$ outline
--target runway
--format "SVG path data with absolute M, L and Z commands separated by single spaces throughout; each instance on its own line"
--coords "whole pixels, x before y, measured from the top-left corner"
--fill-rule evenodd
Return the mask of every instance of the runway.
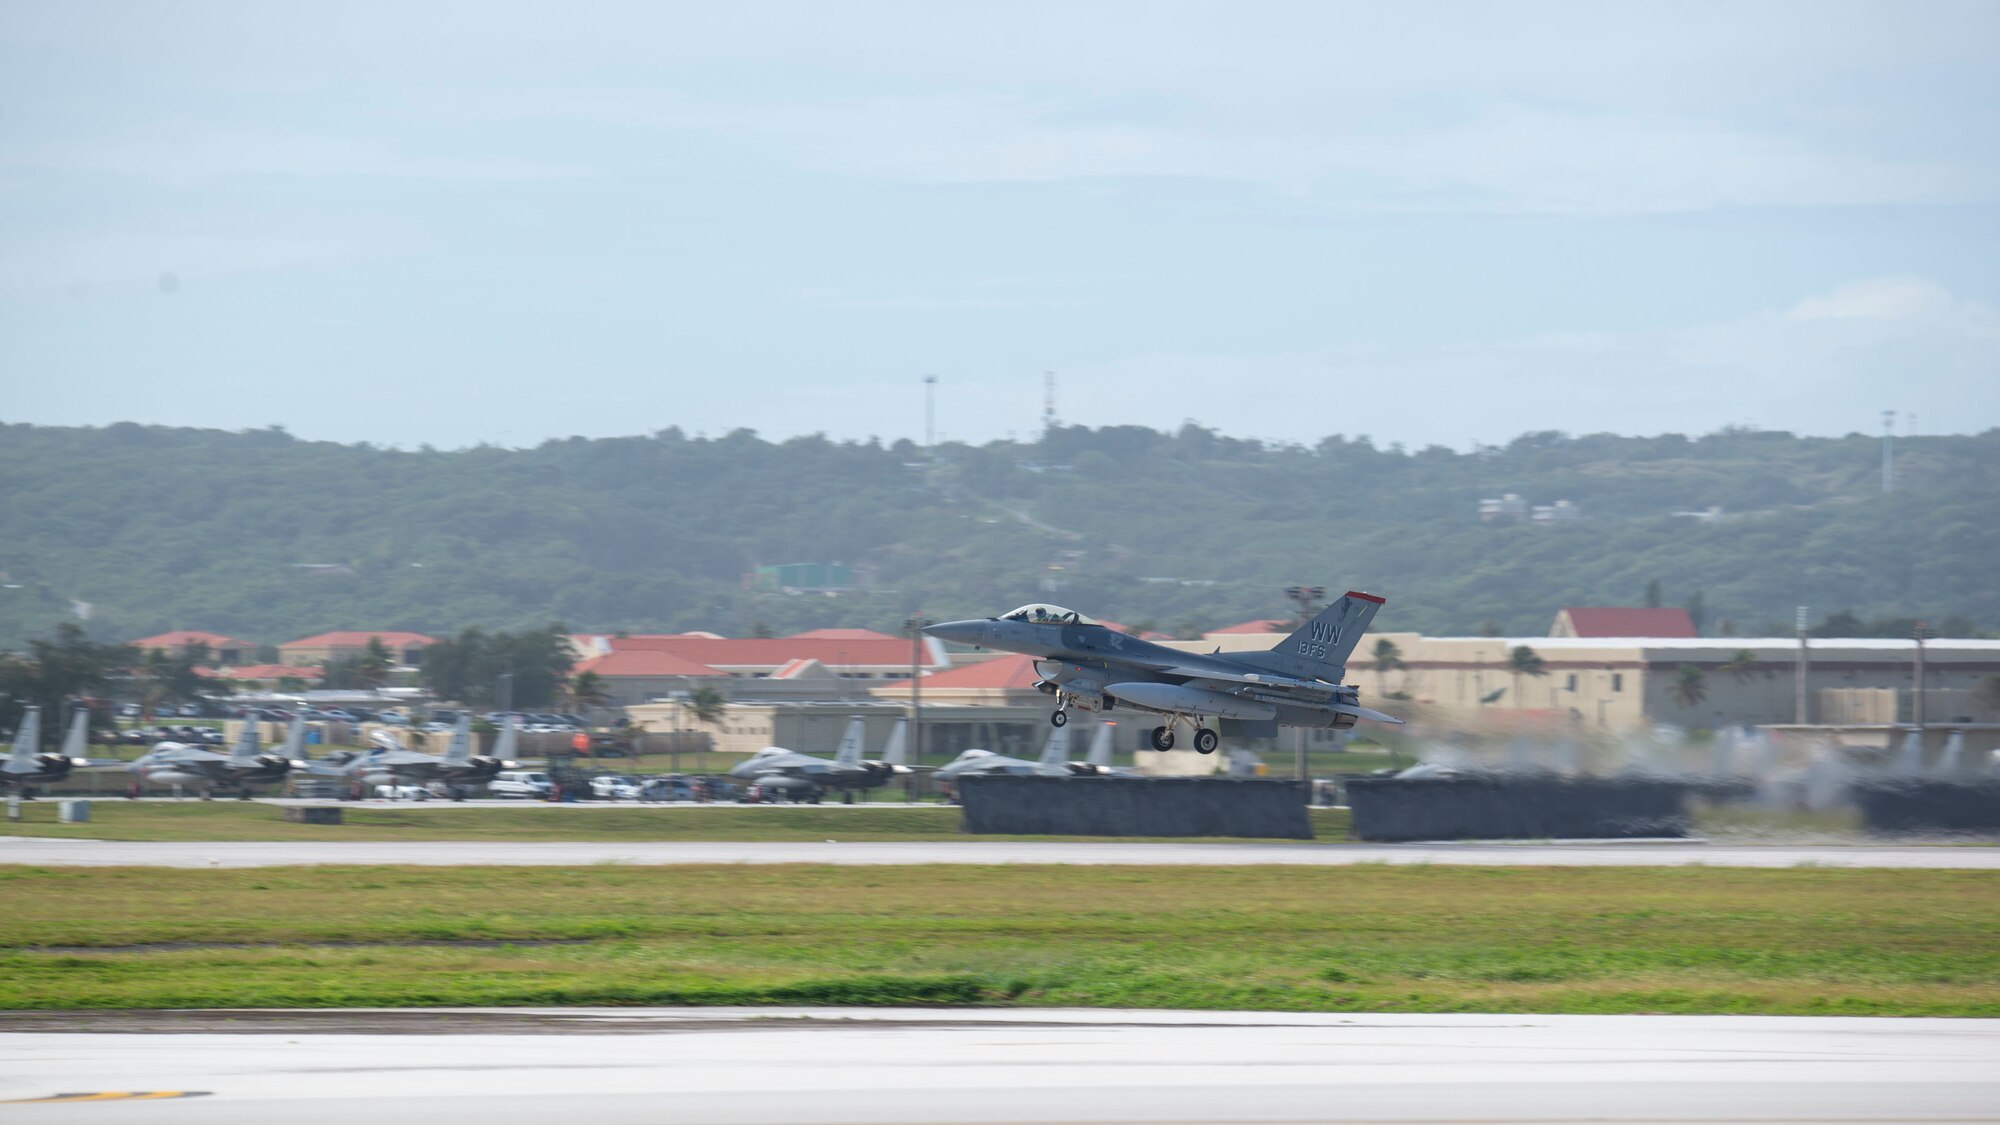
M 132 842 L 0 836 L 0 864 L 79 866 L 248 867 L 323 865 L 547 866 L 799 863 L 845 865 L 984 864 L 1182 865 L 1186 866 L 1408 864 L 1488 866 L 1689 866 L 1784 868 L 1799 866 L 2000 870 L 2000 848 L 1975 846 L 1781 845 L 1706 844 L 1698 841 L 1642 842 L 1379 844 L 1375 845 L 1070 842 L 822 842 Z
M 2000 1120 L 2000 1020 L 1497 1015 L 1430 1016 L 1036 1010 L 567 1009 L 490 1012 L 231 1013 L 250 1021 L 235 1034 L 207 1015 L 141 1015 L 142 1028 L 168 1018 L 191 1031 L 50 1033 L 0 1013 L 0 1096 L 8 1121 L 166 1125 L 349 1125 L 352 1121 L 475 1120 L 491 1125 L 569 1120 L 605 1125 L 672 1121 L 692 1125 L 913 1125 L 923 1123 L 1481 1122 L 1983 1122 Z M 49 1095 L 124 1092 L 200 1095 L 144 1101 L 35 1102 Z M 84 1014 L 70 1019 L 117 1027 L 118 1013 Z

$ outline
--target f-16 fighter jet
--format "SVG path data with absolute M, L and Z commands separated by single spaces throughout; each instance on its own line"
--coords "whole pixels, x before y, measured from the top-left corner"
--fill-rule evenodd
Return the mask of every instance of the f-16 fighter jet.
M 30 704 L 25 709 L 9 756 L 0 767 L 0 788 L 14 788 L 26 796 L 32 796 L 32 785 L 60 783 L 75 768 L 92 764 L 84 755 L 87 749 L 89 711 L 80 708 L 76 711 L 60 752 L 53 754 L 40 753 L 40 708 Z
M 1112 736 L 1116 723 L 1106 719 L 1100 724 L 1085 762 L 1071 762 L 1068 758 L 1069 732 L 1066 726 L 1059 726 L 1052 730 L 1040 758 L 1033 761 L 1001 755 L 984 749 L 968 749 L 934 774 L 937 779 L 947 781 L 963 775 L 997 775 L 1062 777 L 1085 776 L 1136 776 L 1136 771 L 1111 766 Z
M 1151 746 L 1164 751 L 1174 747 L 1176 727 L 1185 722 L 1194 728 L 1194 749 L 1212 754 L 1220 740 L 1206 722 L 1210 717 L 1269 722 L 1298 727 L 1349 728 L 1362 718 L 1395 724 L 1401 719 L 1359 706 L 1357 689 L 1341 684 L 1346 662 L 1385 599 L 1351 590 L 1270 651 L 1199 654 L 1179 651 L 1113 631 L 1073 611 L 1046 604 L 1031 604 L 993 618 L 947 622 L 926 627 L 925 633 L 950 641 L 1037 656 L 1038 689 L 1057 699 L 1051 723 L 1062 727 L 1072 704 L 1091 712 L 1126 707 L 1165 715 L 1169 722 L 1152 730 Z
M 288 756 L 263 752 L 259 735 L 259 721 L 253 716 L 248 716 L 228 754 L 174 741 L 160 741 L 128 767 L 142 785 L 194 785 L 202 787 L 204 797 L 212 797 L 218 787 L 236 788 L 238 797 L 249 798 L 251 784 L 281 781 L 293 767 L 293 760 Z
M 315 763 L 312 768 L 315 773 L 337 775 L 359 780 L 366 785 L 446 785 L 454 799 L 462 799 L 472 786 L 486 782 L 502 770 L 517 765 L 501 756 L 472 755 L 471 716 L 461 715 L 443 756 L 427 754 L 407 748 L 390 731 L 378 730 L 369 737 L 373 748 L 342 763 Z M 515 720 L 510 716 L 497 741 L 496 749 L 510 752 L 516 741 Z
M 880 760 L 863 760 L 862 755 L 866 721 L 857 715 L 850 722 L 834 758 L 830 760 L 775 747 L 765 747 L 731 769 L 729 774 L 794 797 L 816 798 L 823 789 L 848 791 L 881 787 L 893 777 L 911 772 L 905 761 L 906 720 L 899 720 Z

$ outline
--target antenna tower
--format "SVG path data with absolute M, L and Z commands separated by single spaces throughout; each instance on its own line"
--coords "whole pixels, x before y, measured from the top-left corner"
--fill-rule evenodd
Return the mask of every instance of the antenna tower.
M 1056 374 L 1051 370 L 1045 370 L 1045 398 L 1043 419 L 1044 423 L 1044 435 L 1047 436 L 1057 425 L 1056 404 Z
M 1882 482 L 1882 491 L 1887 494 L 1893 490 L 1893 430 L 1895 410 L 1883 410 Z

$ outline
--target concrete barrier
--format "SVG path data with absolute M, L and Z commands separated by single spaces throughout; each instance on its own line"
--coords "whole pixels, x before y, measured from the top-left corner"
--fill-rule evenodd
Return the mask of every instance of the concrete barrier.
M 302 806 L 294 805 L 283 808 L 283 819 L 288 822 L 310 824 L 335 825 L 343 823 L 343 809 L 338 806 Z
M 1856 783 L 1850 790 L 1862 813 L 1866 830 L 1879 833 L 1953 833 L 2000 834 L 2000 781 L 1959 782 L 1911 779 L 1907 780 L 1873 780 Z
M 970 776 L 958 779 L 957 786 L 964 808 L 965 831 L 978 834 L 1312 839 L 1313 833 L 1306 811 L 1304 789 L 1295 781 L 1256 779 L 1166 778 L 1137 779 Z
M 90 800 L 74 799 L 65 799 L 58 802 L 58 821 L 65 823 L 85 823 L 91 821 L 91 804 Z
M 1688 797 L 1702 787 L 1693 783 L 1667 779 L 1580 778 L 1499 775 L 1445 779 L 1354 779 L 1346 784 L 1355 838 L 1377 842 L 1466 839 L 1558 839 L 1680 837 L 1689 835 Z

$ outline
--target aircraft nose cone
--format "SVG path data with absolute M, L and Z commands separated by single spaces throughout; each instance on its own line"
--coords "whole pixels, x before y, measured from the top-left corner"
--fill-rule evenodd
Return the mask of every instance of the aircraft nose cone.
M 986 637 L 987 622 L 980 620 L 961 620 L 930 625 L 923 630 L 925 634 L 945 640 L 971 645 L 980 645 Z

